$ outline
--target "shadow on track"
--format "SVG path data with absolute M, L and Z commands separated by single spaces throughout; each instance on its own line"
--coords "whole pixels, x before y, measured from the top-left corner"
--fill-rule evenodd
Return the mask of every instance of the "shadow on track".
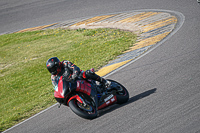
M 103 109 L 99 111 L 99 116 L 97 117 L 100 117 L 107 113 L 112 112 L 114 110 L 122 107 L 132 103 L 138 100 L 146 97 L 156 92 L 157 89 L 155 88 L 150 90 L 149 90 L 137 95 L 130 98 L 129 97 L 129 101 L 126 103 L 120 105 L 116 104 L 110 107 Z

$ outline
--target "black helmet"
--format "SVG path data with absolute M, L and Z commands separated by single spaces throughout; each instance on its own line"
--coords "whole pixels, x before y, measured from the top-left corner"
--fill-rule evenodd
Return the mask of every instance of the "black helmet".
M 58 69 L 60 64 L 60 60 L 56 57 L 53 57 L 49 59 L 48 60 L 46 63 L 47 68 L 49 72 L 53 75 L 56 75 L 57 73 L 57 69 Z

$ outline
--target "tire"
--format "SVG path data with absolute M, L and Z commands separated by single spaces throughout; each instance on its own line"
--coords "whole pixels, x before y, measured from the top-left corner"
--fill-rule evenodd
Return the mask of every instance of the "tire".
M 97 111 L 95 107 L 91 105 L 88 105 L 88 108 L 91 110 L 84 109 L 84 106 L 80 106 L 82 105 L 75 99 L 74 99 L 69 102 L 69 106 L 74 113 L 83 118 L 88 119 L 93 119 L 97 117 Z
M 116 81 L 108 79 L 106 79 L 112 82 L 116 83 L 123 89 L 119 94 L 118 92 L 116 96 L 117 98 L 117 104 L 121 104 L 126 103 L 129 99 L 129 94 L 126 88 L 121 84 Z

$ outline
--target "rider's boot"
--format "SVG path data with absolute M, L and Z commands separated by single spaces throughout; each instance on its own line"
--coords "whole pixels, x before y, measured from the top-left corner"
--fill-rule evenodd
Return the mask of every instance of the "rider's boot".
M 84 76 L 81 76 L 85 79 L 86 78 L 87 79 L 91 79 L 95 80 L 99 82 L 103 85 L 103 88 L 108 89 L 110 87 L 111 83 L 111 82 L 101 77 L 95 73 L 94 69 L 89 69 L 91 70 L 86 70 L 85 73 L 84 71 L 82 75 Z

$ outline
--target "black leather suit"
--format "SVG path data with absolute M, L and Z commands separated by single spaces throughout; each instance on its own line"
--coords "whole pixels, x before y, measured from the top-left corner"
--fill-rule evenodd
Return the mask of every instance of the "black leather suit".
M 52 83 L 54 87 L 58 85 L 58 83 L 60 76 L 63 76 L 63 79 L 67 81 L 75 80 L 79 77 L 85 79 L 90 79 L 98 81 L 102 83 L 106 82 L 104 81 L 106 80 L 96 74 L 95 73 L 93 70 L 88 70 L 84 71 L 80 70 L 80 68 L 76 66 L 76 65 L 69 61 L 65 60 L 61 62 L 59 68 L 58 67 L 58 71 L 57 75 L 51 75 L 51 77 Z

